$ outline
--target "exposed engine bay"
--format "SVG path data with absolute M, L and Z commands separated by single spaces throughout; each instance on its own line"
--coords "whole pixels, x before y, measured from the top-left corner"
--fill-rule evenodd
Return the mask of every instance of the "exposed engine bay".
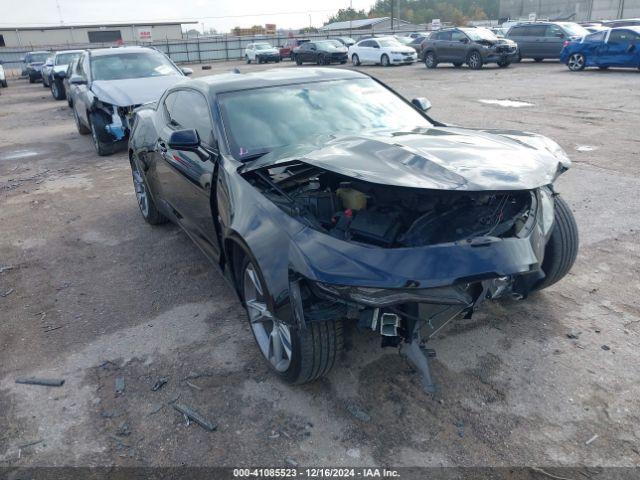
M 270 200 L 292 216 L 300 217 L 310 226 L 342 240 L 390 248 L 414 247 L 469 240 L 478 237 L 497 237 L 502 238 L 518 236 L 534 211 L 534 193 L 529 191 L 477 192 L 436 191 L 375 184 L 344 176 L 302 163 L 295 163 L 284 167 L 252 172 L 249 179 L 254 186 L 262 191 Z

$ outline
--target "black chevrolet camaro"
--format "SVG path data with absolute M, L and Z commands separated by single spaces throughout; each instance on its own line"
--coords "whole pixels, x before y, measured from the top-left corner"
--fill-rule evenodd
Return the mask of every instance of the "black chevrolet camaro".
M 444 125 L 426 114 L 430 104 L 426 99 L 406 100 L 377 80 L 355 71 L 317 68 L 300 70 L 276 69 L 248 74 L 228 73 L 181 83 L 169 88 L 157 102 L 137 109 L 128 149 L 140 212 L 150 224 L 175 221 L 232 284 L 245 308 L 258 346 L 275 372 L 290 383 L 309 382 L 327 373 L 338 359 L 345 328 L 370 329 L 380 334 L 382 346 L 399 346 L 419 371 L 426 391 L 434 390 L 420 336 L 429 336 L 457 316 L 469 316 L 485 301 L 502 297 L 523 298 L 560 280 L 570 269 L 577 255 L 578 237 L 573 214 L 553 189 L 553 181 L 570 166 L 570 160 L 555 142 L 539 135 L 516 131 L 468 129 Z

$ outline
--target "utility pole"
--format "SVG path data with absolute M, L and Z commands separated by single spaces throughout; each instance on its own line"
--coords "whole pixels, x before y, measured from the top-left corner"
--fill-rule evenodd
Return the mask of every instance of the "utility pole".
M 390 23 L 392 32 L 394 29 L 394 0 L 390 0 L 391 8 L 391 21 Z

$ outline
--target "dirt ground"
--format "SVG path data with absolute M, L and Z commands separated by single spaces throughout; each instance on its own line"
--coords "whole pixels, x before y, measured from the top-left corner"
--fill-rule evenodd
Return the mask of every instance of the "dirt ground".
M 525 301 L 488 304 L 471 320 L 458 320 L 429 344 L 438 354 L 432 365 L 440 392 L 429 397 L 396 349 L 380 349 L 377 335 L 353 332 L 339 366 L 323 381 L 300 387 L 287 386 L 270 374 L 256 347 L 242 309 L 227 283 L 211 268 L 195 245 L 175 226 L 150 227 L 140 218 L 125 153 L 98 158 L 89 137 L 78 135 L 67 102 L 56 102 L 42 85 L 14 79 L 0 96 L 0 466 L 253 466 L 279 465 L 500 466 L 575 467 L 587 478 L 608 478 L 606 467 L 640 465 L 640 105 L 639 72 L 616 70 L 573 73 L 559 63 L 522 63 L 503 70 L 491 67 L 478 71 L 440 67 L 361 67 L 408 97 L 425 96 L 432 101 L 435 119 L 467 126 L 522 129 L 545 134 L 562 144 L 575 164 L 558 182 L 558 189 L 573 207 L 581 235 L 580 253 L 572 272 L 559 284 Z M 217 424 L 214 433 L 187 422 L 168 403 L 177 398 Z M 65 378 L 60 389 L 16 384 L 17 376 Z M 228 62 L 206 71 L 194 64 L 195 76 L 226 71 L 237 66 L 244 72 L 273 67 Z M 532 103 L 517 109 L 480 101 L 499 99 Z M 124 392 L 116 393 L 116 379 L 124 379 Z M 155 392 L 152 388 L 160 378 L 168 382 Z

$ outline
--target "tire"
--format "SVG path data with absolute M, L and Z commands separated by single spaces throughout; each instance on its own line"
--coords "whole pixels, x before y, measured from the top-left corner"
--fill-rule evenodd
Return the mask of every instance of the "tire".
M 115 152 L 115 144 L 110 142 L 105 142 L 100 138 L 100 134 L 105 124 L 105 120 L 101 114 L 97 112 L 93 112 L 89 114 L 90 128 L 95 149 L 99 156 L 108 156 Z
M 323 54 L 319 54 L 317 57 L 316 61 L 317 65 L 327 65 L 325 57 Z
M 311 382 L 327 374 L 334 365 L 343 349 L 342 320 L 332 320 L 317 322 L 308 322 L 305 329 L 294 326 L 288 326 L 272 318 L 265 300 L 268 295 L 263 277 L 259 269 L 247 255 L 245 255 L 237 276 L 240 290 L 252 332 L 264 359 L 268 362 L 271 370 L 288 383 L 301 384 Z M 273 347 L 277 341 L 281 342 L 279 348 Z M 267 312 L 266 318 L 263 313 Z
M 360 59 L 359 61 L 359 57 L 357 54 L 353 54 L 351 58 L 352 65 L 356 66 L 360 66 L 361 64 Z
M 501 60 L 497 62 L 497 64 L 499 67 L 500 68 L 506 68 L 510 66 L 511 62 L 512 61 L 505 60 Z
M 513 60 L 514 63 L 520 63 L 522 60 L 522 56 L 520 51 L 518 51 L 518 54 Z
M 86 135 L 92 132 L 91 131 L 91 130 L 83 124 L 82 123 L 76 111 L 75 106 L 74 108 L 72 104 L 71 106 L 73 111 L 73 114 L 76 125 L 78 132 L 82 135 Z
M 534 60 L 536 63 L 540 63 L 545 59 L 541 58 L 534 58 Z
M 59 80 L 54 80 L 51 84 L 51 92 L 54 99 L 59 100 L 64 100 L 66 96 L 63 83 Z
M 281 59 L 279 56 L 275 61 L 275 63 L 280 63 Z
M 381 57 L 381 58 L 380 62 L 383 67 L 389 67 L 391 64 L 389 58 L 387 54 L 383 54 Z
M 0 82 L 0 84 L 2 87 L 3 88 L 7 88 L 8 86 L 7 80 L 5 79 Z
M 245 56 L 245 59 L 247 64 L 251 64 L 251 61 L 248 56 Z
M 30 75 L 29 76 L 29 83 L 31 84 L 35 83 L 36 80 L 35 80 L 34 76 Z
M 586 59 L 582 53 L 574 53 L 569 56 L 567 63 L 568 68 L 572 71 L 581 71 L 585 69 L 586 63 Z
M 455 68 L 459 68 L 462 67 L 463 63 L 464 62 L 454 62 L 453 64 Z
M 432 51 L 427 51 L 426 53 L 425 51 L 424 61 L 426 68 L 431 69 L 433 69 L 437 67 L 438 62 L 434 52 Z
M 139 208 L 142 215 L 146 222 L 152 225 L 158 225 L 168 222 L 168 218 L 163 215 L 157 208 L 153 199 L 150 194 L 145 178 L 141 173 L 137 163 L 135 159 L 131 159 L 132 178 Z
M 554 284 L 560 280 L 569 272 L 575 261 L 577 255 L 579 244 L 579 240 L 578 231 L 574 216 L 566 202 L 560 197 L 556 195 L 555 200 L 554 216 L 555 222 L 551 235 L 545 249 L 544 259 L 541 267 L 546 276 L 535 288 L 535 290 L 541 290 Z
M 302 61 L 300 57 L 296 56 L 295 55 L 294 59 L 297 65 L 300 66 L 301 66 L 303 62 Z
M 473 51 L 468 55 L 467 60 L 467 65 L 468 65 L 470 69 L 477 70 L 481 69 L 483 65 L 483 62 L 481 54 L 477 51 Z
M 67 100 L 68 106 L 71 108 L 73 108 L 73 104 L 70 95 L 67 94 L 65 88 L 65 93 Z

